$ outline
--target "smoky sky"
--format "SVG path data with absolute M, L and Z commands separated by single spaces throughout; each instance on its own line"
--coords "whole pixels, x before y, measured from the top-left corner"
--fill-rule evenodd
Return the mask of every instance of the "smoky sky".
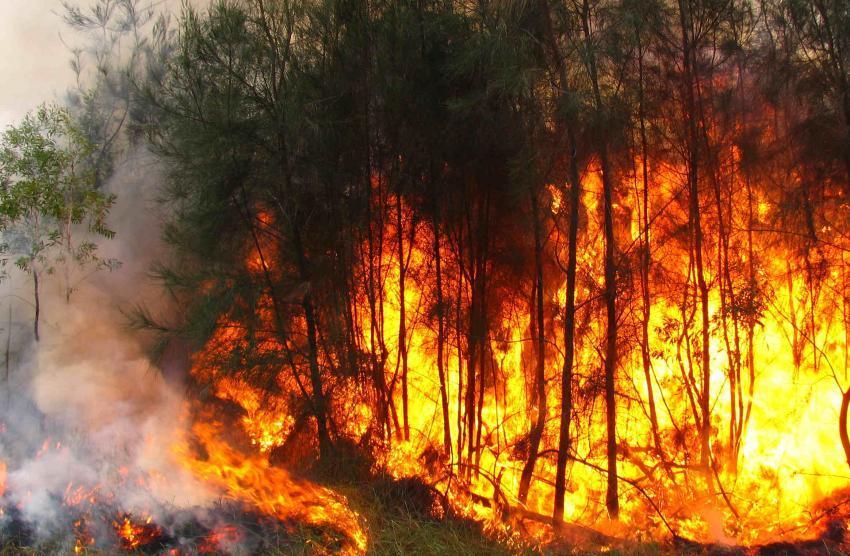
M 70 68 L 69 61 L 71 56 L 68 47 L 63 44 L 73 38 L 74 33 L 64 25 L 61 17 L 62 7 L 59 0 L 0 0 L 0 129 L 4 129 L 41 103 L 60 100 L 73 80 L 73 73 Z
M 85 40 L 78 32 L 68 27 L 63 20 L 64 9 L 60 0 L 0 0 L 0 131 L 18 121 L 27 113 L 43 103 L 62 102 L 67 91 L 74 83 L 74 74 L 70 67 L 71 48 L 83 45 Z M 179 12 L 182 0 L 141 0 L 138 6 L 154 8 L 157 12 L 167 11 L 174 13 Z M 70 0 L 84 9 L 93 5 L 96 0 Z M 207 0 L 192 0 L 189 4 L 199 7 L 207 4 Z

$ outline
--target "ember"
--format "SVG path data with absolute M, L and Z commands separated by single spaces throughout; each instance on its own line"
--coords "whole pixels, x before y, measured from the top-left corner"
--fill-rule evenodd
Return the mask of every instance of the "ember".
M 162 532 L 156 525 L 152 523 L 152 518 L 147 516 L 142 523 L 135 523 L 130 514 L 125 514 L 117 520 L 113 522 L 113 526 L 120 539 L 120 543 L 121 547 L 127 550 L 134 551 L 140 548 L 146 547 L 160 540 L 162 536 Z
M 215 554 L 221 551 L 227 551 L 233 547 L 237 546 L 243 538 L 243 534 L 236 526 L 226 525 L 218 528 L 212 531 L 198 546 L 198 552 L 202 554 Z

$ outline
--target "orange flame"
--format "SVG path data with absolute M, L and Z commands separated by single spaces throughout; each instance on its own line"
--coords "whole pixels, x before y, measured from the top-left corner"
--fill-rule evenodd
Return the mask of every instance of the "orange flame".
M 120 539 L 121 547 L 126 550 L 135 550 L 148 545 L 154 542 L 161 537 L 162 533 L 161 529 L 152 523 L 152 517 L 146 517 L 143 523 L 135 523 L 130 514 L 124 514 L 117 520 L 113 522 L 113 526 Z
M 700 469 L 694 454 L 699 453 L 694 403 L 689 397 L 701 379 L 699 364 L 692 355 L 699 326 L 689 322 L 673 292 L 652 296 L 648 347 L 650 382 L 645 381 L 640 349 L 623 348 L 617 371 L 617 414 L 621 515 L 619 523 L 608 522 L 605 507 L 605 412 L 599 410 L 598 375 L 605 324 L 587 316 L 604 282 L 599 262 L 603 250 L 599 201 L 600 177 L 592 171 L 583 177 L 584 228 L 578 263 L 583 276 L 575 293 L 584 318 L 576 347 L 576 403 L 564 518 L 614 532 L 634 528 L 653 538 L 674 533 L 699 540 L 757 544 L 790 537 L 813 537 L 821 532 L 811 510 L 850 484 L 836 426 L 843 389 L 850 387 L 847 371 L 839 372 L 837 362 L 849 360 L 842 313 L 831 300 L 808 291 L 803 275 L 787 266 L 787 253 L 770 245 L 761 246 L 758 282 L 767 284 L 769 303 L 747 298 L 741 286 L 739 336 L 751 318 L 752 346 L 738 347 L 738 359 L 753 358 L 753 375 L 741 372 L 740 384 L 731 387 L 730 325 L 718 289 L 713 287 L 708 299 L 711 396 L 711 470 Z M 476 472 L 459 488 L 458 471 L 465 463 L 457 453 L 443 453 L 440 385 L 437 379 L 436 330 L 424 322 L 433 299 L 433 236 L 421 228 L 404 240 L 406 279 L 403 290 L 408 374 L 410 439 L 392 438 L 377 454 L 377 465 L 396 477 L 418 476 L 450 493 L 455 509 L 499 527 L 502 504 L 518 510 L 511 515 L 551 516 L 558 428 L 556 408 L 561 404 L 558 382 L 565 347 L 560 333 L 566 296 L 564 277 L 548 271 L 547 310 L 546 401 L 549 413 L 528 498 L 523 504 L 518 498 L 525 443 L 538 407 L 533 398 L 531 320 L 525 301 L 508 302 L 492 324 L 486 347 L 492 372 L 481 396 L 482 446 Z M 210 456 L 202 460 L 184 451 L 183 460 L 199 476 L 219 486 L 229 496 L 281 519 L 293 518 L 339 526 L 351 535 L 354 550 L 363 550 L 367 543 L 358 518 L 336 494 L 294 479 L 286 472 L 270 465 L 265 455 L 281 445 L 296 425 L 288 394 L 298 393 L 287 369 L 269 369 L 275 388 L 258 388 L 238 374 L 220 373 L 216 362 L 247 341 L 241 324 L 224 319 L 203 350 L 194 358 L 193 376 L 212 385 L 216 396 L 242 407 L 241 426 L 261 455 L 243 455 L 219 439 L 218 424 L 200 422 L 193 430 Z M 382 352 L 384 381 L 393 388 L 393 412 L 402 407 L 399 379 L 401 306 L 401 276 L 396 246 L 386 242 L 381 258 L 380 340 L 376 341 L 368 307 L 356 311 L 363 349 Z M 359 440 L 373 433 L 374 403 L 362 383 L 335 382 L 333 411 L 346 412 L 337 424 L 338 434 Z M 463 428 L 463 371 L 467 355 L 461 340 L 451 338 L 444 354 L 452 440 Z M 651 207 L 664 206 L 672 226 L 688 218 L 672 200 L 679 194 L 678 173 L 656 174 Z M 687 248 L 672 241 L 654 248 L 653 257 L 664 260 L 670 279 L 685 285 L 691 280 Z M 620 242 L 637 244 L 642 232 L 638 214 L 626 211 L 627 201 L 618 208 Z M 557 186 L 549 186 L 551 222 L 565 217 L 565 197 Z M 245 264 L 252 273 L 273 272 L 272 264 L 251 247 Z M 558 226 L 547 246 L 554 258 L 566 260 L 566 239 Z M 443 281 L 461 293 L 468 284 L 445 263 Z M 656 442 L 646 408 L 651 393 L 656 401 L 658 433 Z M 824 278 L 832 291 L 839 290 L 847 277 L 835 270 Z M 283 349 L 271 333 L 259 343 L 270 354 Z M 755 195 L 755 219 L 770 210 L 770 201 Z M 274 329 L 267 299 L 258 310 L 268 329 Z M 818 323 L 802 326 L 807 311 L 817 315 Z M 456 256 L 447 248 L 441 248 L 444 263 Z M 536 534 L 550 535 L 551 528 L 535 527 Z M 622 317 L 637 328 L 637 316 Z M 728 439 L 737 426 L 740 440 Z
M 283 521 L 291 520 L 336 529 L 348 536 L 351 542 L 343 552 L 350 554 L 364 553 L 368 541 L 359 515 L 348 508 L 345 498 L 329 490 L 296 478 L 283 469 L 272 466 L 266 457 L 242 454 L 220 439 L 220 426 L 210 422 L 197 422 L 193 428 L 193 434 L 203 447 L 206 458 L 199 458 L 185 445 L 175 447 L 178 456 L 184 465 L 203 481 L 220 488 L 224 497 L 245 504 L 248 509 L 254 509 Z

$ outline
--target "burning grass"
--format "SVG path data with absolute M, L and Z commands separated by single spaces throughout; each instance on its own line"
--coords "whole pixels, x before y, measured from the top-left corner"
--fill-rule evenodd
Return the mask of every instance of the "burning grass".
M 61 500 L 66 511 L 52 526 L 53 534 L 39 534 L 22 518 L 18 506 L 6 504 L 3 511 L 0 554 L 106 554 L 123 553 L 176 555 L 211 554 L 305 555 L 310 554 L 438 555 L 449 554 L 492 555 L 507 554 L 615 554 L 639 556 L 684 554 L 725 556 L 845 554 L 849 547 L 845 538 L 850 517 L 847 494 L 837 493 L 816 508 L 811 518 L 812 529 L 820 532 L 812 540 L 737 547 L 731 544 L 705 544 L 681 537 L 672 537 L 663 542 L 635 541 L 635 531 L 607 534 L 581 525 L 565 525 L 553 532 L 546 517 L 520 508 L 501 507 L 499 520 L 483 519 L 480 508 L 498 508 L 498 501 L 487 500 L 468 491 L 464 497 L 459 490 L 449 499 L 445 492 L 414 476 L 395 477 L 382 471 L 354 482 L 339 483 L 325 474 L 331 485 L 321 486 L 323 473 L 314 469 L 312 481 L 270 464 L 266 454 L 244 454 L 221 439 L 221 424 L 202 423 L 193 428 L 194 441 L 174 447 L 175 453 L 205 483 L 219 488 L 219 501 L 202 514 L 191 510 L 174 510 L 156 519 L 150 514 L 124 511 L 105 485 L 90 487 L 67 485 Z M 469 498 L 469 507 L 456 503 Z
M 297 478 L 284 469 L 269 464 L 267 455 L 242 453 L 225 442 L 214 423 L 196 423 L 191 435 L 174 445 L 172 476 L 143 472 L 123 466 L 112 470 L 106 461 L 100 472 L 103 479 L 96 482 L 70 482 L 63 490 L 23 491 L 18 469 L 13 472 L 0 503 L 0 537 L 9 551 L 55 554 L 141 553 L 146 554 L 225 554 L 290 552 L 313 547 L 313 553 L 358 554 L 365 552 L 366 538 L 361 518 L 351 509 L 343 496 L 304 478 Z M 199 488 L 207 490 L 207 503 L 196 506 L 177 506 L 156 498 L 157 488 L 180 477 L 179 469 L 187 469 Z M 57 442 L 43 443 L 28 465 L 51 466 L 54 461 L 75 461 L 72 449 Z
M 364 552 L 359 547 L 355 549 L 351 538 L 343 529 L 333 524 L 317 524 L 292 518 L 283 520 L 253 511 L 246 510 L 242 504 L 222 503 L 215 509 L 206 509 L 201 519 L 193 511 L 176 511 L 156 522 L 150 517 L 139 517 L 127 512 L 118 512 L 104 504 L 99 504 L 96 509 L 84 514 L 71 511 L 51 524 L 51 533 L 38 532 L 11 509 L 0 530 L 4 553 L 61 554 L 167 554 L 171 556 L 195 554 L 290 554 L 294 553 L 355 554 Z M 211 520 L 219 525 L 210 525 Z
M 509 554 L 514 553 L 509 546 L 485 535 L 479 523 L 468 520 L 435 516 L 427 509 L 434 500 L 431 490 L 414 479 L 400 481 L 385 478 L 361 485 L 340 485 L 335 487 L 346 496 L 316 485 L 309 488 L 337 501 L 349 499 L 351 509 L 338 503 L 324 510 L 316 499 L 311 507 L 314 512 L 345 511 L 349 515 L 362 515 L 358 524 L 359 537 L 353 537 L 347 529 L 352 524 L 330 522 L 305 513 L 289 512 L 277 507 L 277 517 L 245 509 L 252 506 L 237 502 L 222 502 L 214 512 L 219 525 L 211 527 L 202 523 L 189 512 L 176 512 L 161 522 L 154 522 L 151 517 L 138 517 L 126 512 L 116 513 L 104 503 L 93 504 L 86 512 L 72 511 L 55 525 L 55 533 L 46 538 L 36 534 L 18 515 L 13 506 L 2 523 L 0 554 L 111 554 L 120 553 L 178 555 L 201 554 L 259 554 L 268 555 L 363 554 Z M 419 502 L 429 500 L 424 507 L 410 505 L 412 492 L 418 492 Z M 309 483 L 302 479 L 297 481 L 303 497 Z M 368 536 L 368 545 L 356 543 Z

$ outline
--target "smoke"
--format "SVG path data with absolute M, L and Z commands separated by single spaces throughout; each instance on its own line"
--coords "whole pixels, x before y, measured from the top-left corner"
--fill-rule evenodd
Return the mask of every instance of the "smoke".
M 30 280 L 25 274 L 15 271 L 6 285 L 3 338 L 10 346 L 0 406 L 5 429 L 0 438 L 0 455 L 8 467 L 6 501 L 20 510 L 20 518 L 41 537 L 70 532 L 68 513 L 73 493 L 94 491 L 93 499 L 117 505 L 122 512 L 144 513 L 160 521 L 176 511 L 207 506 L 214 496 L 175 460 L 171 447 L 184 440 L 188 428 L 183 385 L 175 378 L 167 378 L 145 355 L 151 338 L 129 328 L 124 310 L 139 302 L 161 309 L 165 306 L 147 273 L 152 261 L 160 255 L 160 210 L 152 200 L 161 177 L 151 154 L 137 149 L 120 167 L 108 186 L 118 199 L 109 220 L 116 233 L 114 240 L 100 240 L 102 256 L 121 260 L 124 264 L 114 272 L 78 270 L 70 276 L 77 285 L 68 304 L 65 300 L 59 272 L 43 278 L 41 342 L 33 342 Z M 191 514 L 197 519 L 203 511 Z
M 41 268 L 39 341 L 35 341 L 33 280 L 29 274 L 7 264 L 8 276 L 0 285 L 0 539 L 15 538 L 42 553 L 68 553 L 92 544 L 113 551 L 120 543 L 116 530 L 129 514 L 136 524 L 151 521 L 163 530 L 162 546 L 231 548 L 249 552 L 264 541 L 256 532 L 250 538 L 234 525 L 235 515 L 246 517 L 262 529 L 260 516 L 289 510 L 273 489 L 285 490 L 295 483 L 281 470 L 270 471 L 272 486 L 257 477 L 260 486 L 269 491 L 265 511 L 254 506 L 249 492 L 223 505 L 217 483 L 197 478 L 180 460 L 189 456 L 206 460 L 205 446 L 192 440 L 189 404 L 183 382 L 189 362 L 184 352 L 158 367 L 147 357 L 154 339 L 150 333 L 131 329 L 126 312 L 141 304 L 154 314 L 167 315 L 171 304 L 149 275 L 152 264 L 168 255 L 160 241 L 164 208 L 153 200 L 165 178 L 159 161 L 143 147 L 136 147 L 120 159 L 104 189 L 117 197 L 108 222 L 116 238 L 86 238 L 84 230 L 75 230 L 75 243 L 89 239 L 99 245 L 98 257 L 122 262 L 113 272 L 57 265 L 54 272 Z M 39 71 L 38 56 L 68 60 L 51 49 L 32 49 L 26 37 L 19 37 L 18 48 L 10 48 L 0 66 L 0 77 L 15 83 L 29 65 L 34 71 L 24 82 L 36 84 L 40 91 L 66 85 L 71 72 L 59 73 L 51 63 Z M 10 0 L 20 9 L 4 21 L 11 25 L 24 19 L 32 24 L 31 37 L 60 36 L 61 18 L 49 12 L 46 0 L 30 2 Z M 6 88 L 0 92 L 0 128 L 49 98 L 28 89 L 15 92 Z M 351 514 L 324 491 L 302 486 L 300 510 L 319 504 L 329 505 L 329 523 Z M 172 13 L 182 4 L 180 0 L 163 0 L 150 5 Z M 98 91 L 104 104 L 122 105 L 108 86 Z M 357 531 L 357 521 L 344 522 L 348 531 Z M 190 0 L 186 5 L 203 6 L 206 0 Z M 0 5 L 0 23 L 10 5 Z M 15 56 L 22 45 L 28 49 L 25 55 Z M 258 465 L 260 474 L 268 465 Z
M 126 512 L 143 521 L 147 516 L 165 529 L 172 542 L 181 542 L 177 530 L 190 521 L 210 530 L 219 527 L 224 519 L 216 509 L 219 496 L 180 463 L 175 447 L 189 445 L 189 412 L 183 379 L 188 361 L 179 357 L 160 368 L 147 357 L 154 339 L 151 334 L 131 329 L 126 312 L 141 304 L 156 314 L 167 314 L 169 303 L 149 274 L 152 264 L 166 255 L 160 240 L 164 208 L 154 200 L 164 177 L 160 163 L 142 146 L 124 154 L 104 188 L 117 197 L 108 219 L 116 238 L 86 238 L 84 230 L 77 230 L 75 242 L 90 239 L 99 245 L 99 257 L 120 261 L 120 268 L 110 271 L 61 266 L 40 276 L 40 341 L 34 341 L 33 281 L 9 261 L 0 288 L 0 537 L 18 536 L 48 552 L 67 553 L 80 538 L 80 516 L 91 536 L 113 547 L 116 535 L 110 522 Z M 7 85 L 0 89 L 0 131 L 40 104 L 61 99 L 74 77 L 69 65 L 72 47 L 90 53 L 92 37 L 72 31 L 62 23 L 63 8 L 54 0 L 3 0 L 0 7 L 0 49 L 6 54 L 0 61 L 0 76 Z M 180 0 L 162 0 L 150 5 L 158 14 L 177 13 L 183 4 Z M 121 104 L 103 87 L 103 102 Z M 94 61 L 87 58 L 83 76 L 92 71 Z M 77 3 L 84 11 L 95 3 L 84 0 Z M 66 301 L 66 285 L 73 285 L 70 302 Z M 207 0 L 190 0 L 189 5 L 203 6 Z
M 61 20 L 56 14 L 61 5 L 57 0 L 3 0 L 0 4 L 0 51 L 3 55 L 0 59 L 0 81 L 4 82 L 0 90 L 0 130 L 18 120 L 27 112 L 42 102 L 61 97 L 73 77 L 68 61 L 69 53 L 60 35 L 62 31 Z

